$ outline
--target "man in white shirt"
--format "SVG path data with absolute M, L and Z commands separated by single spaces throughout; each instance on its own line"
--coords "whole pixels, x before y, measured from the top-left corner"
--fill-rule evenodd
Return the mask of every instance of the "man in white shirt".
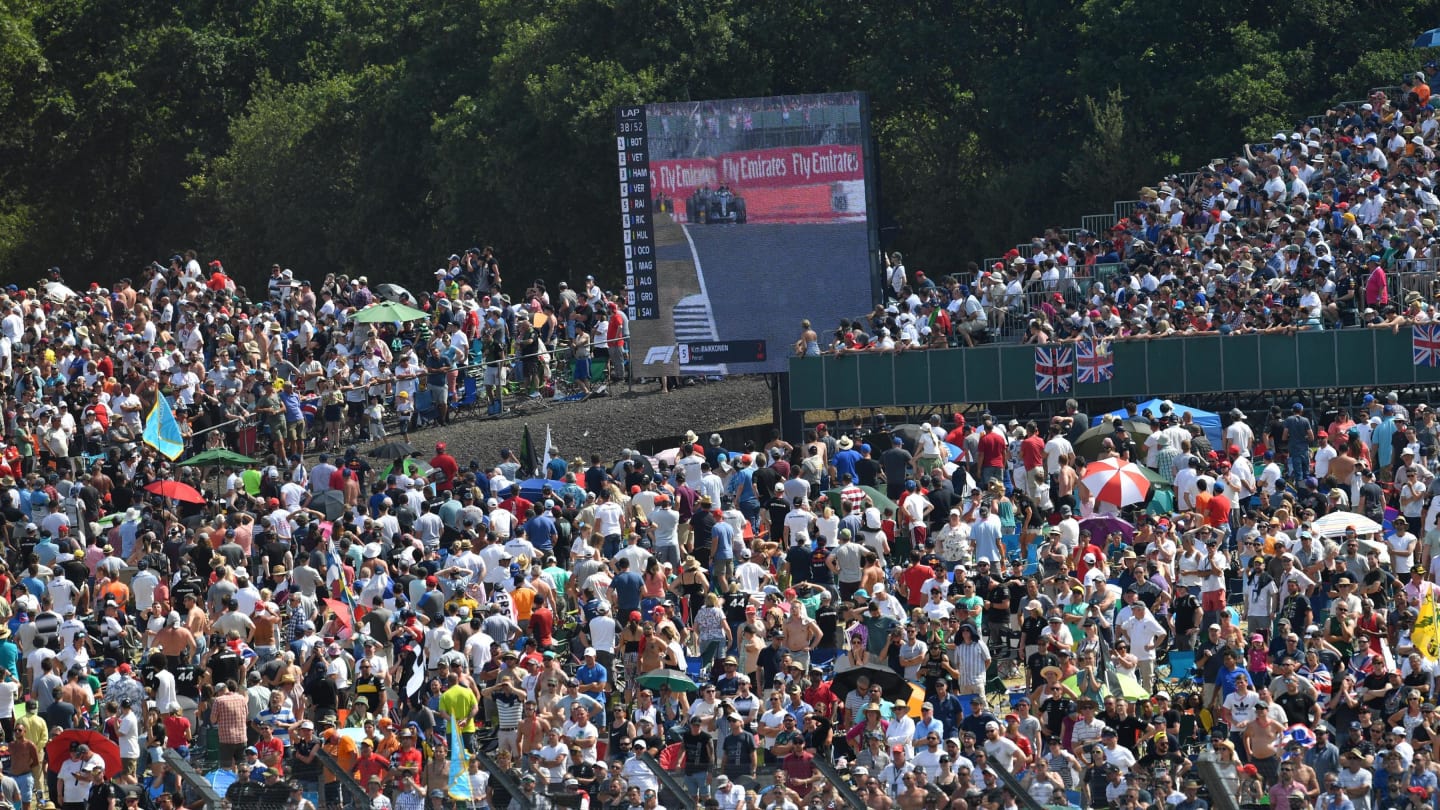
M 1148 610 L 1143 602 L 1138 600 L 1131 605 L 1131 611 L 1129 616 L 1121 620 L 1121 629 L 1129 640 L 1132 653 L 1138 660 L 1136 676 L 1143 683 L 1150 683 L 1153 679 L 1156 651 L 1161 641 L 1167 636 L 1167 632 Z

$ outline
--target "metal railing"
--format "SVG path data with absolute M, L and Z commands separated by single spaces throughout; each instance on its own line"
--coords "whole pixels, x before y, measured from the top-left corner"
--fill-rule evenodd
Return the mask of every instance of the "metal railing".
M 666 808 L 678 808 L 682 810 L 697 810 L 699 805 L 694 796 L 690 794 L 683 783 L 671 772 L 662 767 L 660 763 L 647 752 L 638 755 L 640 761 L 650 768 L 659 781 L 662 789 L 670 794 L 662 803 Z
M 1117 221 L 1128 217 L 1135 209 L 1138 204 L 1143 201 L 1138 200 L 1132 200 L 1116 201 L 1113 206 L 1114 216 Z
M 866 810 L 867 806 L 863 799 L 854 791 L 852 783 L 848 780 L 847 775 L 842 775 L 831 762 L 817 755 L 812 761 L 816 768 L 835 789 L 839 796 L 851 810 Z
M 1022 243 L 1016 245 L 1016 249 L 1021 256 L 1027 259 L 1032 258 L 1038 251 L 1038 246 L 1032 242 L 1030 243 Z
M 1210 800 L 1210 806 L 1215 810 L 1240 810 L 1237 797 L 1232 795 L 1220 773 L 1217 764 L 1213 760 L 1202 757 L 1196 763 L 1196 772 L 1207 789 Z
M 523 792 L 522 786 L 517 782 L 509 772 L 502 769 L 489 755 L 479 751 L 470 753 L 480 763 L 483 770 L 489 775 L 489 779 L 499 783 L 502 788 L 519 804 L 522 810 L 533 810 L 533 800 Z M 508 808 L 500 809 L 495 810 L 508 810 Z
M 185 802 L 188 806 L 200 801 L 205 808 L 222 808 L 223 798 L 203 775 L 194 769 L 188 760 L 172 748 L 166 747 L 161 755 L 171 771 L 179 777 L 184 795 Z
M 1081 228 L 1102 236 L 1112 228 L 1118 219 L 1112 214 L 1098 214 L 1086 215 L 1081 217 Z
M 339 786 L 340 798 L 339 807 L 343 810 L 371 810 L 372 804 L 368 795 L 364 788 L 349 772 L 345 771 L 331 755 L 322 749 L 317 749 L 315 753 L 316 760 L 320 765 L 322 773 L 322 783 L 325 783 L 325 775 L 333 777 Z
M 990 769 L 1011 792 L 1016 798 L 1017 806 L 1026 810 L 1047 810 L 1040 804 L 1024 790 L 1020 782 L 1015 775 L 997 766 L 992 766 Z
M 1434 260 L 1423 260 L 1424 264 L 1429 265 L 1427 269 L 1394 272 L 1387 275 L 1387 287 L 1391 302 L 1403 307 L 1407 302 L 1407 296 L 1417 293 L 1422 301 L 1433 301 L 1440 281 L 1440 275 L 1435 268 Z

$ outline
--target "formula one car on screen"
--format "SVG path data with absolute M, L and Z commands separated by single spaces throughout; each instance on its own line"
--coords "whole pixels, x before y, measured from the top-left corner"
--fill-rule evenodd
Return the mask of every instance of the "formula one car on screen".
M 697 188 L 687 200 L 687 218 L 690 223 L 707 224 L 724 223 L 743 224 L 747 223 L 746 200 L 741 196 L 734 194 L 727 185 L 722 184 L 719 188 L 713 190 L 707 185 Z

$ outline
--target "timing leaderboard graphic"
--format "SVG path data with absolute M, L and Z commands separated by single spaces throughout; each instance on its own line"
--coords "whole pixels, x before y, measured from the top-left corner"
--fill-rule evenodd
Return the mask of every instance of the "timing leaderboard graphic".
M 860 92 L 628 106 L 617 109 L 616 137 L 623 249 L 632 355 L 637 375 L 783 372 L 804 318 L 823 331 L 844 318 L 867 314 L 877 294 L 877 238 L 872 222 L 873 194 L 867 99 Z

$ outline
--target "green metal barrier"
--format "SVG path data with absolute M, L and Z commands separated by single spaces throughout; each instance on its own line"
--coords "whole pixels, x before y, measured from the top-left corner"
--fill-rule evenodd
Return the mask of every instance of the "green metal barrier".
M 1387 329 L 1358 329 L 1278 335 L 1201 336 L 1111 343 L 1115 361 L 1114 379 L 1097 385 L 1075 385 L 1071 394 L 1041 395 L 1034 388 L 1034 347 L 1011 345 L 907 352 L 899 354 L 864 353 L 791 359 L 789 381 L 792 405 L 798 411 L 959 403 L 978 403 L 1108 397 L 1239 392 L 1272 390 L 1440 384 L 1440 368 L 1413 365 L 1410 329 L 1404 327 L 1396 334 Z

